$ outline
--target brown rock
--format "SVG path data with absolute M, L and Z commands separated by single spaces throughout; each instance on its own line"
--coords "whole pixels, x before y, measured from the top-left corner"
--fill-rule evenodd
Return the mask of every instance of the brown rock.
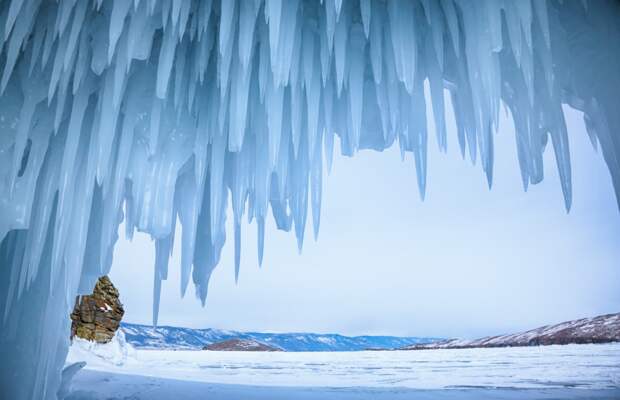
M 250 339 L 245 339 L 235 338 L 219 342 L 210 344 L 203 347 L 203 350 L 222 351 L 269 351 L 267 352 L 276 351 L 282 351 L 281 349 L 267 344 Z
M 100 343 L 105 343 L 110 342 L 119 326 L 124 312 L 123 306 L 119 299 L 119 293 L 107 276 L 102 276 L 98 281 L 91 295 L 76 297 L 76 303 L 73 311 L 70 317 L 72 321 L 71 338 L 75 336 Z

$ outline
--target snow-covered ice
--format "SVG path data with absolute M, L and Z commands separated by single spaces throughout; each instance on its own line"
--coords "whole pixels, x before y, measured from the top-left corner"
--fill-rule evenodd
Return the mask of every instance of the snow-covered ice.
M 589 400 L 617 400 L 620 396 L 620 389 L 578 389 L 572 388 L 540 389 L 488 388 L 415 389 L 397 387 L 306 387 L 280 386 L 276 387 L 241 385 L 213 384 L 143 376 L 119 374 L 95 371 L 83 371 L 72 394 L 66 400 L 168 400 L 172 399 L 185 400 L 413 400 Z
M 202 386 L 216 391 L 224 385 L 247 385 L 246 390 L 251 387 L 265 387 L 260 390 L 267 395 L 272 388 L 288 388 L 288 393 L 311 391 L 321 393 L 326 387 L 344 392 L 362 388 L 370 388 L 368 398 L 394 391 L 421 390 L 440 391 L 472 388 L 485 389 L 506 389 L 530 392 L 564 393 L 561 398 L 577 398 L 585 393 L 601 390 L 611 396 L 620 394 L 620 344 L 604 344 L 481 349 L 399 351 L 331 352 L 296 353 L 138 350 L 122 364 L 106 361 L 99 356 L 71 349 L 67 362 L 87 361 L 86 370 L 78 373 L 73 383 L 74 391 L 90 391 L 100 394 L 126 391 L 132 381 L 138 382 L 131 389 L 137 398 L 146 398 L 146 392 L 155 395 L 169 384 L 177 385 L 178 399 L 183 399 L 183 384 L 179 381 L 186 382 L 189 389 Z M 90 386 L 91 381 L 108 377 L 97 387 Z M 148 385 L 155 385 L 159 388 L 151 393 Z

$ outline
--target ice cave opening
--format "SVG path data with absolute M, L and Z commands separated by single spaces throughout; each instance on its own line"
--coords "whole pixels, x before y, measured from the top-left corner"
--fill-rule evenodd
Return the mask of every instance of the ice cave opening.
M 217 265 L 225 238 L 225 209 L 230 202 L 236 250 L 245 216 L 257 224 L 259 250 L 264 242 L 264 224 L 270 212 L 279 230 L 293 231 L 301 248 L 307 219 L 319 234 L 322 170 L 330 167 L 337 134 L 343 155 L 352 156 L 361 149 L 383 150 L 394 145 L 414 157 L 419 190 L 424 197 L 427 175 L 428 118 L 433 118 L 440 149 L 447 147 L 445 105 L 448 92 L 456 120 L 458 145 L 464 157 L 480 165 L 491 187 L 493 179 L 494 139 L 500 107 L 507 106 L 515 123 L 517 155 L 524 189 L 543 180 L 542 155 L 548 146 L 554 152 L 567 211 L 572 201 L 569 137 L 562 110 L 563 103 L 583 112 L 590 141 L 601 151 L 617 194 L 620 190 L 620 118 L 616 98 L 620 90 L 620 5 L 617 1 L 561 0 L 285 0 L 0 0 L 0 345 L 0 387 L 9 399 L 56 399 L 69 340 L 68 314 L 76 294 L 89 292 L 98 276 L 108 273 L 119 224 L 124 222 L 129 237 L 136 231 L 149 233 L 156 241 L 154 276 L 145 278 L 144 285 L 154 283 L 156 322 L 161 281 L 167 277 L 169 255 L 176 238 L 183 251 L 180 266 L 183 289 L 193 280 L 199 299 L 205 301 L 210 274 Z M 182 237 L 174 238 L 176 220 L 182 224 Z M 432 117 L 425 112 L 427 102 L 432 105 Z M 431 95 L 424 96 L 424 81 Z

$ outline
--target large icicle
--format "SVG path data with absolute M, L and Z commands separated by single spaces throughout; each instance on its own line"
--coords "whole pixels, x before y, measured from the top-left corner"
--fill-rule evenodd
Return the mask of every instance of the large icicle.
M 601 149 L 616 190 L 620 195 L 620 116 L 616 106 L 620 85 L 620 6 L 617 1 L 495 0 L 113 0 L 0 0 L 0 319 L 0 360 L 0 392 L 9 399 L 55 398 L 67 344 L 67 318 L 75 294 L 89 291 L 99 275 L 109 272 L 119 224 L 123 221 L 129 238 L 136 229 L 152 235 L 157 253 L 153 284 L 153 316 L 156 324 L 161 281 L 166 279 L 177 220 L 181 225 L 181 295 L 192 279 L 198 297 L 205 303 L 211 273 L 218 263 L 226 235 L 227 209 L 232 204 L 235 250 L 235 278 L 239 275 L 242 224 L 257 219 L 259 265 L 262 261 L 266 220 L 270 209 L 279 230 L 294 231 L 301 250 L 310 207 L 315 238 L 320 226 L 323 167 L 331 168 L 334 145 L 348 157 L 363 149 L 383 150 L 397 143 L 403 153 L 413 153 L 420 193 L 423 198 L 427 180 L 427 104 L 431 105 L 439 148 L 446 151 L 445 95 L 449 95 L 455 115 L 459 148 L 474 162 L 478 159 L 490 185 L 493 177 L 493 140 L 502 103 L 510 109 L 515 128 L 517 157 L 524 189 L 543 180 L 543 153 L 550 138 L 567 210 L 571 204 L 570 135 L 561 109 L 564 103 L 583 111 L 591 141 Z M 30 331 L 26 321 L 37 321 L 45 336 L 18 334 Z

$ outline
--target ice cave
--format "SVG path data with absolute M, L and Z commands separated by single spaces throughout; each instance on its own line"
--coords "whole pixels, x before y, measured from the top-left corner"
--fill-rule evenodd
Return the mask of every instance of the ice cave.
M 270 213 L 280 230 L 293 231 L 301 250 L 307 219 L 311 219 L 315 237 L 319 231 L 323 171 L 330 168 L 334 150 L 351 157 L 363 149 L 381 151 L 393 145 L 414 157 L 420 196 L 424 196 L 427 177 L 426 154 L 428 145 L 459 146 L 463 158 L 479 165 L 492 187 L 494 155 L 493 146 L 500 109 L 508 109 L 516 129 L 516 150 L 524 189 L 543 180 L 543 151 L 554 151 L 567 212 L 571 206 L 570 131 L 565 127 L 563 104 L 583 112 L 590 141 L 604 157 L 617 194 L 620 190 L 620 73 L 620 3 L 612 0 L 55 0 L 0 0 L 0 387 L 5 399 L 56 399 L 63 382 L 63 366 L 69 343 L 70 314 L 76 293 L 89 293 L 98 277 L 108 273 L 119 226 L 123 221 L 128 238 L 136 231 L 149 233 L 155 242 L 156 260 L 152 276 L 144 277 L 143 285 L 154 285 L 153 324 L 157 323 L 159 285 L 167 276 L 169 256 L 175 239 L 182 251 L 180 294 L 184 294 L 191 278 L 198 289 L 196 295 L 204 304 L 210 277 L 229 233 L 239 259 L 241 229 L 258 229 L 259 259 L 261 263 L 265 221 Z M 447 143 L 445 112 L 449 95 L 459 133 Z M 231 206 L 235 232 L 225 232 L 227 207 Z M 182 237 L 174 238 L 176 222 L 182 224 Z M 432 118 L 436 132 L 427 132 L 427 122 Z M 427 101 L 434 111 L 426 116 Z

